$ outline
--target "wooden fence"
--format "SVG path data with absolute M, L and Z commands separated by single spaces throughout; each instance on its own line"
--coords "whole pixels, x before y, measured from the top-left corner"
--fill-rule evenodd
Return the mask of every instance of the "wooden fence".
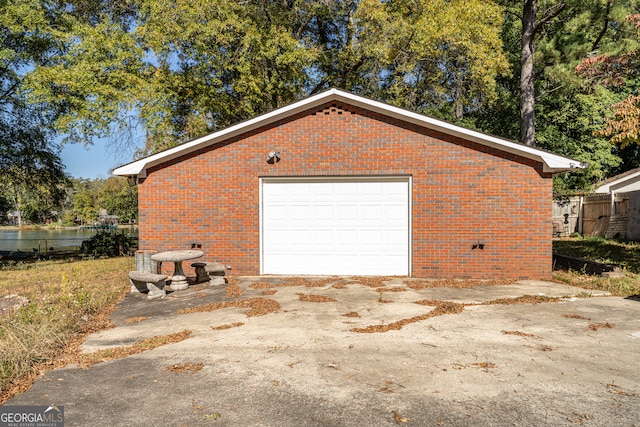
M 636 215 L 630 208 L 631 197 L 638 197 L 638 191 L 629 193 L 615 193 L 612 198 L 612 194 L 598 194 L 586 196 L 575 196 L 567 198 L 554 198 L 552 218 L 555 236 L 567 236 L 576 232 L 585 235 L 595 235 L 604 236 L 608 234 L 617 233 L 624 237 L 624 232 L 629 219 L 629 215 Z

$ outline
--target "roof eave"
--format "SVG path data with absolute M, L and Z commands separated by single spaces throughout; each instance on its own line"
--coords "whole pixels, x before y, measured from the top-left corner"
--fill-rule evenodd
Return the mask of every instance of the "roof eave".
M 366 98 L 336 89 L 329 90 L 221 130 L 208 135 L 114 169 L 113 175 L 128 176 L 134 175 L 141 178 L 145 177 L 148 168 L 170 161 L 203 147 L 217 143 L 240 134 L 291 116 L 331 101 L 343 102 L 407 122 L 419 125 L 440 132 L 465 139 L 506 152 L 541 162 L 545 173 L 555 173 L 588 167 L 586 163 L 582 163 L 575 160 L 469 129 L 377 101 Z

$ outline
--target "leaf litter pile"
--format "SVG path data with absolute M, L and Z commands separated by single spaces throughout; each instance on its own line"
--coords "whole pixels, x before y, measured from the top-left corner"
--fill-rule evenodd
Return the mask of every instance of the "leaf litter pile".
M 243 292 L 241 288 L 237 285 L 229 285 L 225 287 L 225 292 L 227 297 L 230 298 L 234 298 L 239 297 L 243 295 Z
M 445 279 L 443 280 L 419 280 L 411 281 L 405 285 L 414 290 L 418 290 L 432 288 L 449 288 L 464 289 L 473 288 L 479 286 L 503 286 L 512 285 L 515 281 L 505 280 L 490 280 L 464 279 Z
M 225 330 L 230 329 L 236 327 L 242 326 L 245 324 L 242 322 L 233 322 L 235 323 L 221 325 L 219 326 L 211 326 L 211 329 L 214 330 Z
M 462 312 L 466 304 L 437 300 L 419 300 L 414 303 L 427 306 L 434 306 L 435 308 L 428 313 L 384 325 L 372 325 L 362 328 L 352 328 L 351 331 L 361 333 L 373 333 L 386 332 L 392 330 L 400 330 L 405 325 L 425 320 L 434 317 L 449 314 L 458 314 Z M 546 302 L 556 302 L 562 300 L 559 298 L 540 296 L 525 295 L 517 298 L 503 298 L 484 302 L 480 305 L 505 305 L 528 304 L 536 304 Z M 476 281 L 465 281 L 468 282 L 478 282 Z
M 519 331 L 502 331 L 503 334 L 508 335 L 513 335 L 528 338 L 532 338 L 539 339 L 542 338 L 538 336 L 533 334 L 526 333 Z
M 362 328 L 353 328 L 349 331 L 360 333 L 377 333 L 386 332 L 392 330 L 399 330 L 406 325 L 428 319 L 434 317 L 447 314 L 457 314 L 462 312 L 464 308 L 464 305 L 451 302 L 432 300 L 423 300 L 416 302 L 417 304 L 435 306 L 435 308 L 429 312 L 425 314 L 401 320 L 384 325 L 372 325 Z
M 333 288 L 339 289 L 344 288 L 346 284 L 345 280 L 341 278 L 326 278 L 314 281 L 301 277 L 294 277 L 290 278 L 287 278 L 282 281 L 275 283 L 268 281 L 263 281 L 257 282 L 249 286 L 250 289 L 269 289 L 283 287 L 308 287 L 306 288 L 324 287 L 333 284 Z
M 590 324 L 588 327 L 589 330 L 596 331 L 601 328 L 610 329 L 615 327 L 615 324 L 607 322 L 603 323 L 598 323 Z
M 203 363 L 183 363 L 181 364 L 176 364 L 167 366 L 162 370 L 177 373 L 181 373 L 188 372 L 194 374 L 199 371 L 203 368 Z
M 129 346 L 122 346 L 100 350 L 92 353 L 79 355 L 77 362 L 84 367 L 88 367 L 103 362 L 122 358 L 154 349 L 161 346 L 182 341 L 188 338 L 192 335 L 192 331 L 187 330 L 177 333 L 161 336 L 156 336 L 148 338 Z
M 315 302 L 319 303 L 324 302 L 336 302 L 338 301 L 334 298 L 322 295 L 305 294 L 299 293 L 298 296 L 300 301 L 307 302 Z
M 280 310 L 280 305 L 276 300 L 265 298 L 250 298 L 246 299 L 233 301 L 212 303 L 200 306 L 181 309 L 177 311 L 177 314 L 186 314 L 204 312 L 209 312 L 221 309 L 233 307 L 238 308 L 246 308 L 250 309 L 244 314 L 248 317 L 253 317 L 262 316 L 267 314 L 276 312 Z

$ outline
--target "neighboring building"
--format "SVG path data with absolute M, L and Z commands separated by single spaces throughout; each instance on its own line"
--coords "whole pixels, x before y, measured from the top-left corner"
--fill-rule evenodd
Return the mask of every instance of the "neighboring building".
M 526 278 L 550 277 L 552 268 L 552 174 L 586 166 L 565 157 L 474 131 L 337 89 L 333 89 L 116 169 L 114 175 L 135 176 L 139 185 L 139 248 L 159 251 L 185 249 L 200 245 L 205 254 L 203 260 L 218 261 L 231 266 L 234 274 L 409 275 L 417 277 Z
M 636 191 L 640 190 L 640 168 L 636 168 L 608 179 L 599 184 L 595 189 L 595 193 L 600 193 L 604 194 L 609 193 L 622 193 Z
M 596 187 L 595 192 L 601 194 L 609 194 L 609 207 L 610 211 L 606 216 L 606 228 L 603 234 L 606 237 L 612 237 L 616 236 L 621 239 L 636 240 L 640 238 L 640 168 L 636 168 L 605 180 Z

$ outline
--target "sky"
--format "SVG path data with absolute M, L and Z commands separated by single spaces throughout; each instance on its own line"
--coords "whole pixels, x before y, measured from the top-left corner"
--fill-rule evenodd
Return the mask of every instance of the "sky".
M 61 158 L 65 167 L 65 172 L 73 177 L 77 178 L 94 179 L 98 178 L 105 179 L 112 176 L 111 170 L 117 167 L 130 162 L 133 160 L 131 153 L 124 154 L 113 149 L 110 145 L 108 139 L 100 139 L 95 141 L 92 146 L 85 147 L 80 144 L 66 144 L 61 153 Z

